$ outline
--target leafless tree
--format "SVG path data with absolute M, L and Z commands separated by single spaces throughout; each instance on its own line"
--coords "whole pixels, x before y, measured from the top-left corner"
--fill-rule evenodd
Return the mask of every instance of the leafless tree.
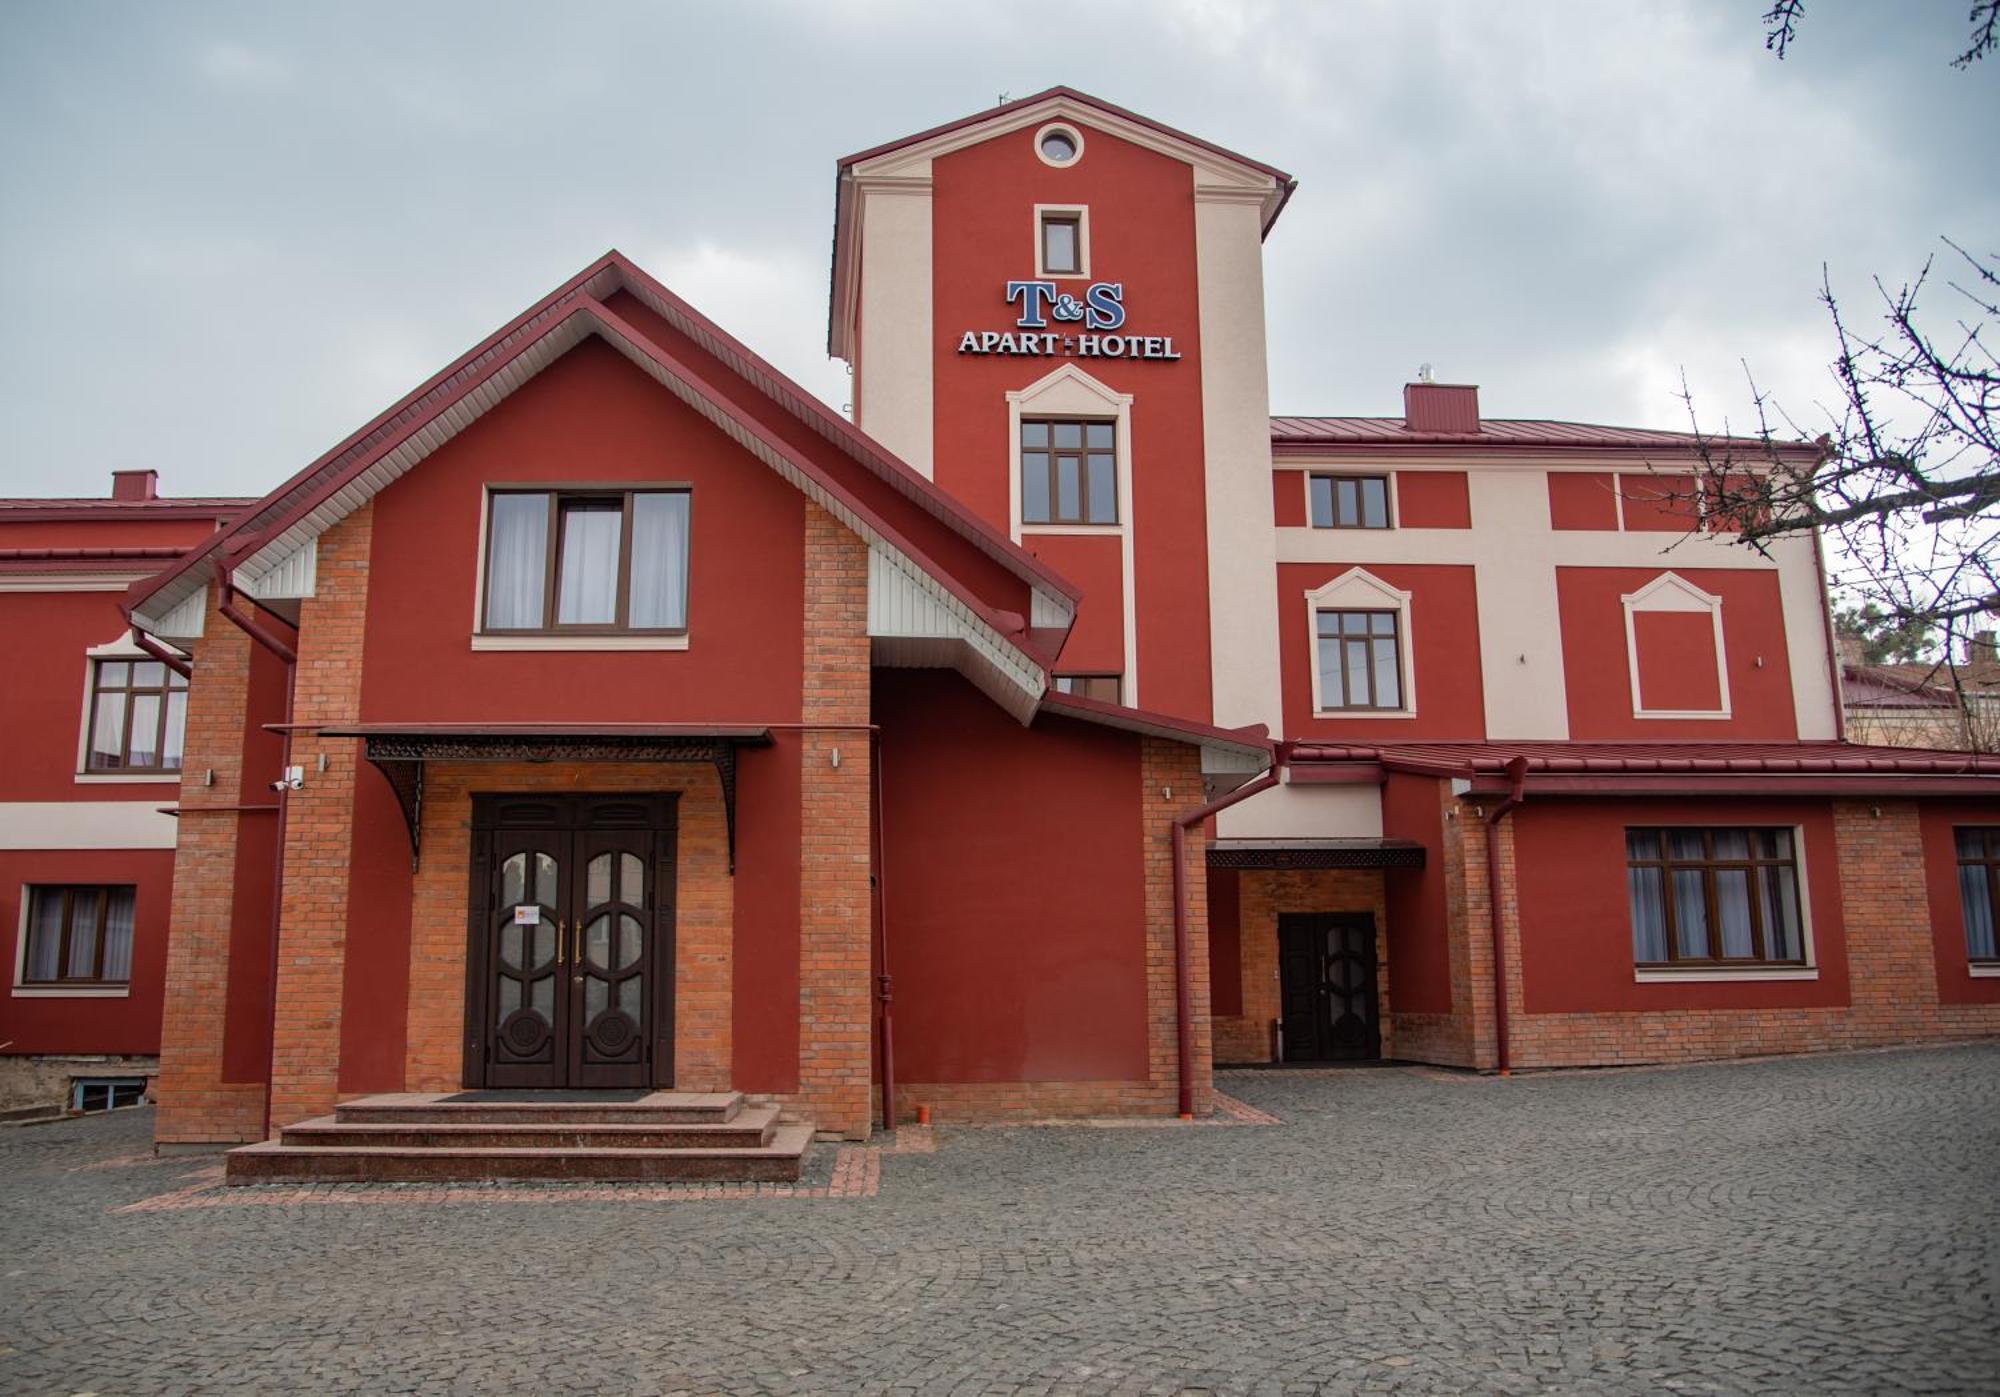
M 1969 10 L 1970 46 L 1952 61 L 1952 65 L 1963 70 L 2000 47 L 2000 0 L 1973 0 Z M 1781 60 L 1786 57 L 1788 48 L 1797 38 L 1798 25 L 1805 13 L 1805 0 L 1775 0 L 1762 18 L 1766 28 L 1765 46 Z

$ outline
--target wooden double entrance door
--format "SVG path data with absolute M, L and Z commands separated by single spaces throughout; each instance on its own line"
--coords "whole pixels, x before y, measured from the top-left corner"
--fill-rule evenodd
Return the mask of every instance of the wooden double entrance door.
M 1377 980 L 1376 932 L 1372 914 L 1364 913 L 1280 914 L 1278 928 L 1284 1062 L 1366 1061 L 1380 1058 L 1380 1037 Z
M 672 1085 L 675 799 L 672 795 L 475 796 L 469 918 L 467 1084 L 495 1088 L 627 1088 Z

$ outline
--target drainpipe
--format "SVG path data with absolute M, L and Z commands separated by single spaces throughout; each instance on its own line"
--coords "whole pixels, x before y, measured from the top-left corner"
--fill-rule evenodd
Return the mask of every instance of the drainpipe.
M 130 605 L 121 605 L 120 610 L 129 627 L 135 643 L 140 650 L 162 663 L 183 678 L 191 678 L 192 670 L 189 661 L 165 648 L 137 622 Z
M 877 995 L 882 1071 L 883 1128 L 892 1136 L 896 1132 L 892 994 L 892 981 L 889 965 L 886 902 L 886 844 L 883 833 L 882 780 L 882 761 L 879 729 L 871 728 L 871 773 L 874 786 L 873 798 L 874 894 L 876 923 Z
M 265 1062 L 266 1092 L 263 1135 L 267 1140 L 272 1134 L 279 963 L 279 938 L 284 881 L 289 789 L 280 781 L 277 791 L 271 915 Z M 218 562 L 219 613 L 286 665 L 284 725 L 282 729 L 280 775 L 290 763 L 297 652 L 237 605 L 238 594 L 232 583 L 234 559 L 226 557 Z
M 1509 1034 L 1508 1030 L 1505 956 L 1502 925 L 1497 838 L 1499 821 L 1525 802 L 1526 757 L 1517 755 L 1505 764 L 1510 788 L 1508 796 L 1485 814 L 1486 835 L 1485 842 L 1494 982 L 1497 1073 L 1502 1076 L 1510 1075 Z
M 1277 750 L 1272 767 L 1260 776 L 1233 791 L 1172 821 L 1172 895 L 1174 918 L 1178 1084 L 1178 1113 L 1183 1120 L 1193 1118 L 1191 972 L 1187 909 L 1186 832 L 1201 825 L 1217 813 L 1279 784 L 1281 769 L 1288 759 L 1289 749 L 1281 744 Z

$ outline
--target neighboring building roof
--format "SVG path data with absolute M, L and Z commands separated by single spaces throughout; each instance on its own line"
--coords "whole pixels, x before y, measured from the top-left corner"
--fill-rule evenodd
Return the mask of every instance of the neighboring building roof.
M 1842 664 L 1843 688 L 1850 706 L 1888 707 L 1957 706 L 1961 692 L 1969 696 L 2000 696 L 2000 663 L 1986 659 L 1949 663 L 1943 661 L 1871 665 L 1852 663 Z
M 1285 752 L 1297 778 L 1313 781 L 1312 768 L 1373 764 L 1382 770 L 1465 780 L 1473 794 L 1503 793 L 1511 787 L 1513 763 L 1518 762 L 1528 790 L 1573 794 L 1746 792 L 1821 793 L 1911 791 L 2000 793 L 2000 756 L 1934 749 L 1865 746 L 1836 741 L 1756 742 L 1624 742 L 1543 740 L 1482 742 L 1296 743 Z
M 257 501 L 247 497 L 180 497 L 137 500 L 100 497 L 80 498 L 0 498 L 0 523 L 51 522 L 115 522 L 173 520 L 200 518 L 225 519 Z
M 1685 453 L 1701 445 L 1741 452 L 1764 452 L 1768 446 L 1761 438 L 1699 436 L 1694 433 L 1537 419 L 1480 419 L 1478 432 L 1424 432 L 1411 430 L 1403 417 L 1349 417 L 1273 416 L 1270 426 L 1274 452 L 1301 453 L 1350 447 L 1430 445 L 1480 449 L 1554 451 L 1638 451 L 1663 448 Z M 1785 453 L 1818 451 L 1811 443 L 1769 443 Z

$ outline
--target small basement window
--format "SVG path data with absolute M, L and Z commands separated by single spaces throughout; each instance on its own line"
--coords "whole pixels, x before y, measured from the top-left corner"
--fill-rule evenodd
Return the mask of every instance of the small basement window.
M 70 1109 L 76 1112 L 91 1113 L 143 1104 L 146 1085 L 145 1077 L 120 1077 L 116 1078 L 77 1078 L 72 1080 Z

